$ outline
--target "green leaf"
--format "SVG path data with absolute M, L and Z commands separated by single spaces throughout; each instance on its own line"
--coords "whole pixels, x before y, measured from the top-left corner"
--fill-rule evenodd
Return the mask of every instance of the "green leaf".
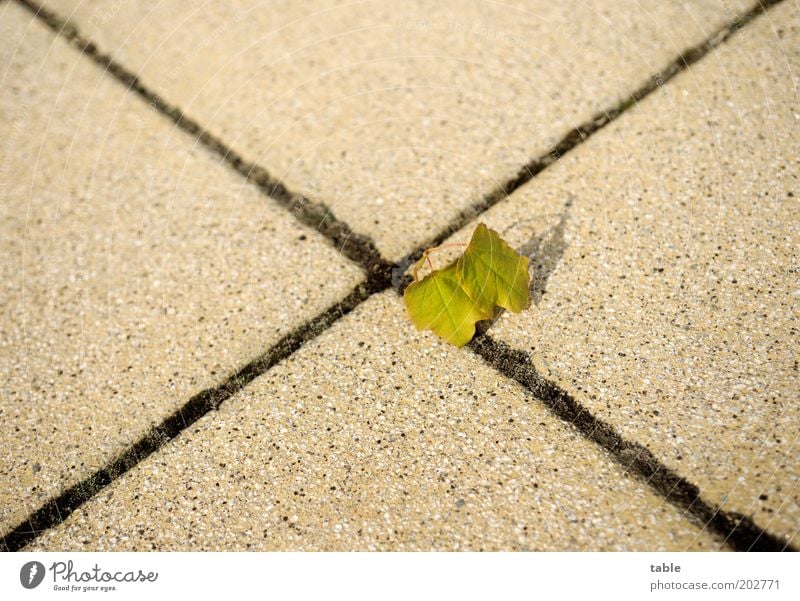
M 526 308 L 530 301 L 530 279 L 528 271 L 529 258 L 516 253 L 497 233 L 481 223 L 477 227 L 461 259 L 461 267 L 462 283 L 468 295 L 484 305 L 492 306 L 496 305 L 517 313 Z
M 457 262 L 453 262 L 445 268 L 431 272 L 421 281 L 413 283 L 407 287 L 403 297 L 412 320 L 419 330 L 430 329 L 447 342 L 456 346 L 462 346 L 471 340 L 475 332 L 475 322 L 492 317 L 492 313 L 488 313 L 465 292 L 459 275 Z
M 530 279 L 528 273 L 528 258 L 518 254 L 495 232 L 481 223 L 476 229 L 463 255 L 443 268 L 433 271 L 420 281 L 415 281 L 407 287 L 404 296 L 406 307 L 417 329 L 429 329 L 449 343 L 461 347 L 474 337 L 476 321 L 494 318 L 497 306 L 518 312 L 528 306 L 530 299 Z M 430 249 L 424 253 L 422 258 L 413 271 L 415 276 L 420 267 L 434 249 Z

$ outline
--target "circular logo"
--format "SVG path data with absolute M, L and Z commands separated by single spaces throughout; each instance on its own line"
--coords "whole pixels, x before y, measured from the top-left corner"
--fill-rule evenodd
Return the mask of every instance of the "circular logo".
M 20 581 L 23 587 L 27 589 L 32 589 L 38 586 L 43 581 L 45 574 L 45 568 L 43 564 L 37 561 L 30 561 L 23 565 L 20 571 Z

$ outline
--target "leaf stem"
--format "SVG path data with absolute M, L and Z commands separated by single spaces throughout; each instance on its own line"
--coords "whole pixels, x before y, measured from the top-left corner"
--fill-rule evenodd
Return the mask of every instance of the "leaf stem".
M 435 268 L 431 259 L 430 254 L 441 249 L 459 247 L 463 248 L 469 245 L 465 243 L 449 243 L 426 249 L 423 253 L 422 257 L 415 266 L 412 271 L 413 280 L 418 282 L 418 272 L 424 262 L 427 262 L 433 272 Z

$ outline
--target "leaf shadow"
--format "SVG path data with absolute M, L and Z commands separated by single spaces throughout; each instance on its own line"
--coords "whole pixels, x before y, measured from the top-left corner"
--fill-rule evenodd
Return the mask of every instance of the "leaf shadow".
M 558 222 L 532 238 L 517 249 L 519 253 L 530 258 L 532 266 L 530 287 L 532 302 L 538 306 L 543 296 L 546 292 L 547 282 L 559 264 L 568 245 L 565 239 L 565 233 L 566 225 L 570 217 L 570 211 L 577 197 L 571 193 L 558 216 Z M 496 321 L 505 313 L 504 309 L 498 307 L 496 313 L 492 319 L 476 323 L 476 334 L 481 335 L 487 332 Z
M 559 264 L 568 245 L 565 240 L 565 229 L 570 216 L 570 212 L 576 198 L 571 194 L 562 209 L 557 223 L 529 240 L 519 248 L 520 254 L 530 257 L 532 266 L 530 291 L 533 303 L 538 306 L 543 296 L 546 292 L 547 282 Z

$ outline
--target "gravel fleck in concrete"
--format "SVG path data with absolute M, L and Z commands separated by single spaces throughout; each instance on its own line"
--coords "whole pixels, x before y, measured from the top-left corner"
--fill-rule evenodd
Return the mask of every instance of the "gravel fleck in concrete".
M 797 83 L 800 72 L 800 22 L 797 4 L 788 2 L 760 17 L 728 42 L 486 214 L 483 220 L 533 257 L 536 304 L 522 316 L 504 315 L 492 330 L 492 335 L 516 348 L 530 352 L 538 370 L 571 392 L 580 402 L 631 440 L 646 444 L 665 464 L 701 487 L 705 499 L 750 516 L 763 528 L 795 540 L 800 522 L 800 427 L 798 355 L 798 274 L 800 239 L 800 114 Z M 453 239 L 468 238 L 472 225 Z
M 501 2 L 426 1 L 310 2 L 223 2 L 192 5 L 176 0 L 147 3 L 88 0 L 46 0 L 45 5 L 52 8 L 140 76 L 145 83 L 290 186 L 324 202 L 357 231 L 371 235 L 385 256 L 397 259 L 443 230 L 457 213 L 515 175 L 522 165 L 544 152 L 573 127 L 620 100 L 692 45 L 700 42 L 752 2 L 745 0 L 694 2 L 655 0 L 553 2 L 549 0 Z
M 152 110 L 14 3 L 5 3 L 0 20 L 0 128 L 3 132 L 0 176 L 2 259 L 0 274 L 0 534 L 61 490 L 89 475 L 200 390 L 222 381 L 229 372 L 257 355 L 291 329 L 345 295 L 363 275 L 319 237 L 296 221 Z
M 260 378 L 101 493 L 32 545 L 35 550 L 91 549 L 96 550 L 200 549 L 211 550 L 493 550 L 612 549 L 683 550 L 716 549 L 721 545 L 638 480 L 628 476 L 607 455 L 555 417 L 521 389 L 463 349 L 448 347 L 426 333 L 417 333 L 407 321 L 401 299 L 389 291 L 369 300 L 310 344 Z

